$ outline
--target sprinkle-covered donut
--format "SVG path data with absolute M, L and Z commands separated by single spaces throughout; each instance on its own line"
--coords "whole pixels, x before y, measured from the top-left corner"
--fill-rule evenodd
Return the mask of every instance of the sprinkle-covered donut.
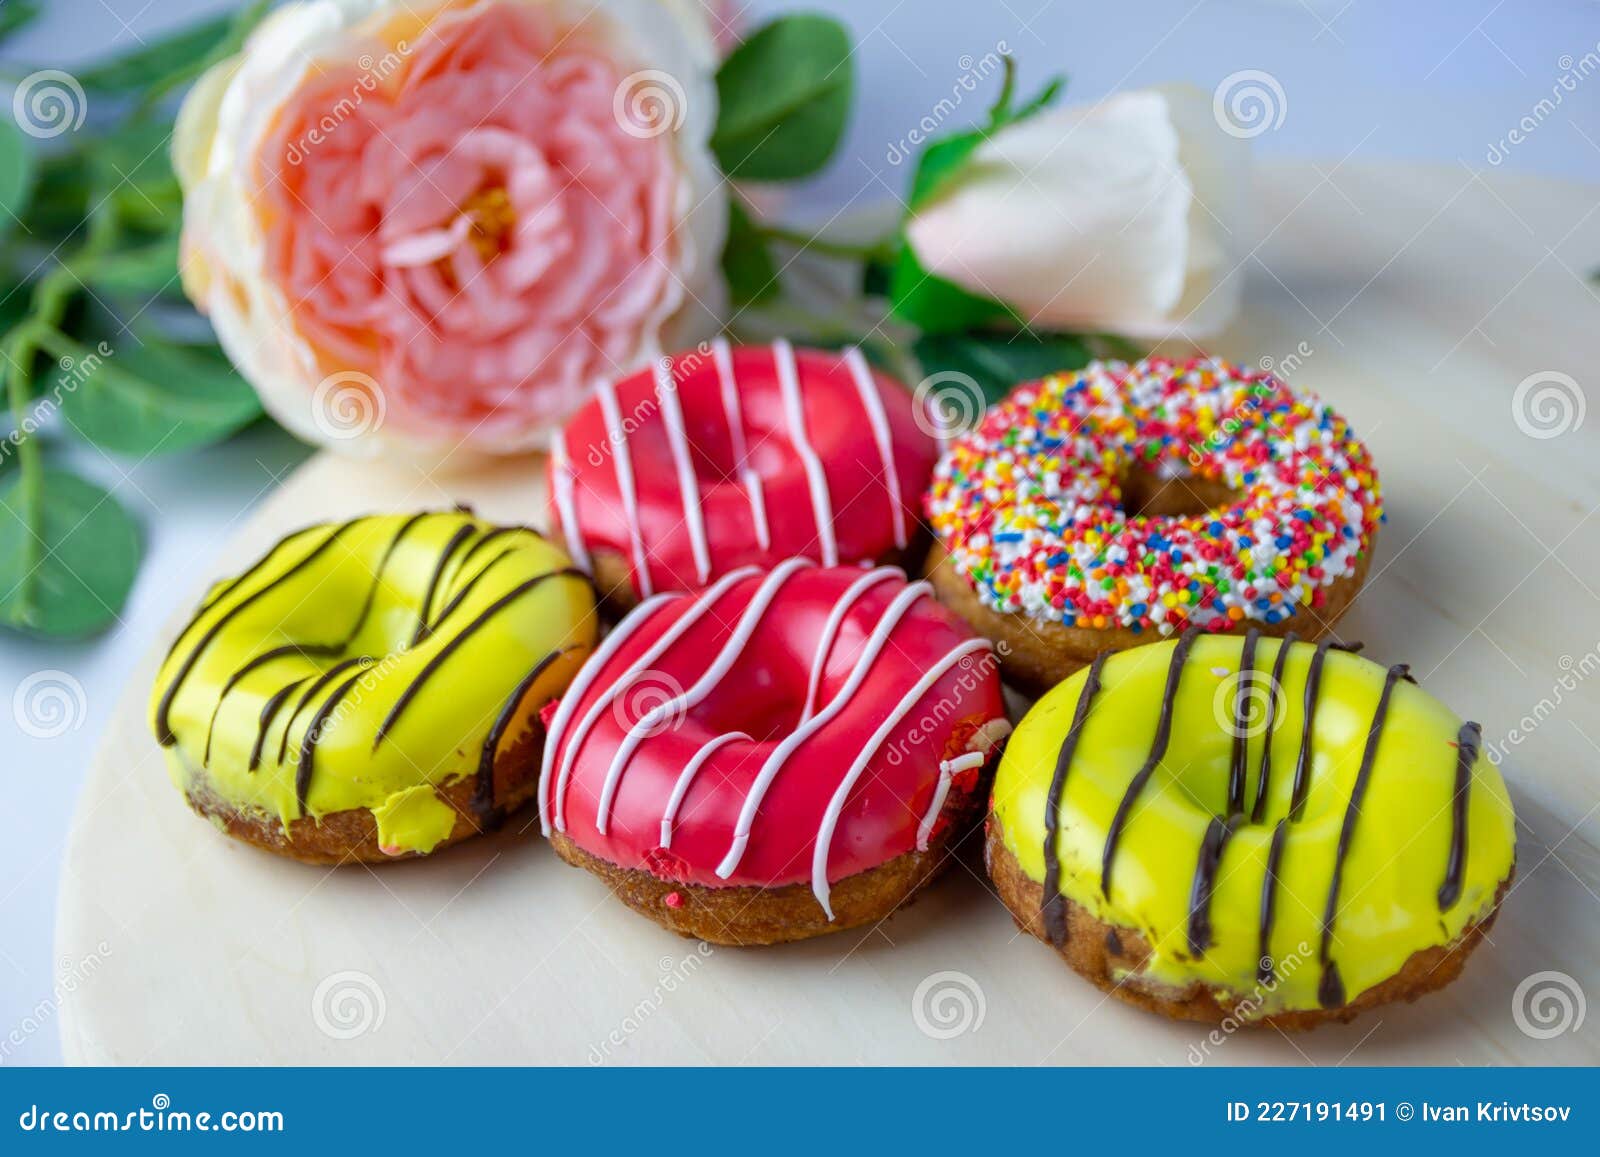
M 578 565 L 591 570 L 606 597 L 626 606 L 659 591 L 695 590 L 744 565 L 770 566 L 789 557 L 806 557 L 825 565 L 906 561 L 919 540 L 917 508 L 937 455 L 937 442 L 916 418 L 909 389 L 870 367 L 860 351 L 797 350 L 784 340 L 767 347 L 731 347 L 722 341 L 660 362 L 615 384 L 604 384 L 554 441 L 549 475 L 552 515 Z
M 214 587 L 161 664 L 152 699 L 152 729 L 167 751 L 170 774 L 193 808 L 232 836 L 307 862 L 377 861 L 427 853 L 486 829 L 534 795 L 542 738 L 536 711 L 564 690 L 595 643 L 597 626 L 592 586 L 559 549 L 528 528 L 490 525 L 463 511 L 370 517 L 310 527 L 284 538 L 248 570 Z
M 759 944 L 800 939 L 887 916 L 945 862 L 947 848 L 983 809 L 982 771 L 1008 727 L 990 645 L 933 600 L 927 583 L 908 584 L 898 569 L 821 568 L 794 558 L 766 572 L 747 567 L 724 576 L 696 595 L 655 595 L 622 620 L 581 673 L 550 719 L 540 795 L 541 820 L 560 856 L 601 876 L 629 906 L 677 931 L 718 943 Z
M 1482 751 L 1480 731 L 1413 684 L 1405 666 L 1385 668 L 1333 647 L 1259 636 L 1217 637 L 1195 628 L 1175 640 L 1102 656 L 1039 701 L 1018 726 L 996 776 L 987 845 L 990 873 L 1020 926 L 1054 946 L 1078 972 L 1121 999 L 1179 1018 L 1214 1021 L 1230 1018 L 1300 1028 L 1436 989 L 1453 980 L 1490 924 L 1514 870 L 1515 819 L 1504 782 Z
M 1378 481 L 1367 449 L 1331 407 L 1293 392 L 1270 375 L 1209 358 L 1181 363 L 1153 357 L 1135 364 L 1103 363 L 1021 386 L 950 446 L 938 465 L 925 506 L 937 539 L 929 571 L 942 597 L 990 637 L 1003 641 L 1008 674 L 1041 691 L 1107 649 L 1120 649 L 1195 626 L 1214 631 L 1257 629 L 1315 639 L 1332 626 L 1362 584 L 1382 510 Z

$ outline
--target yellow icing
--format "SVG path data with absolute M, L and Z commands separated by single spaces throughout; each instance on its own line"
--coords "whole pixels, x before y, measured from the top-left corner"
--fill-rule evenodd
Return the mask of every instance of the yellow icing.
M 305 736 L 321 707 L 347 679 L 358 677 L 319 731 L 305 811 L 315 817 L 355 808 L 391 807 L 391 824 L 429 836 L 442 818 L 416 803 L 395 804 L 394 796 L 420 786 L 444 786 L 477 772 L 483 744 L 517 686 L 546 658 L 559 651 L 521 701 L 540 705 L 562 692 L 597 639 L 593 590 L 583 578 L 556 574 L 518 596 L 513 591 L 533 578 L 572 566 L 564 552 L 528 529 L 504 531 L 470 554 L 494 527 L 468 514 L 454 511 L 425 514 L 401 537 L 408 515 L 377 516 L 356 520 L 298 572 L 277 583 L 341 528 L 335 524 L 312 527 L 287 538 L 238 581 L 215 585 L 163 664 L 152 695 L 152 721 L 158 720 L 161 699 L 192 652 L 199 655 L 172 700 L 167 721 L 177 742 L 168 749 L 169 773 L 181 791 L 206 793 L 242 811 L 276 817 L 285 825 L 302 814 L 296 795 L 296 770 Z M 402 712 L 388 736 L 374 746 L 379 726 L 428 664 L 468 625 L 508 594 L 511 599 L 452 650 Z M 222 697 L 228 679 L 253 658 L 274 648 L 339 643 L 351 632 L 375 583 L 376 591 L 361 629 L 338 654 L 288 654 L 254 669 Z M 436 618 L 465 589 L 468 593 L 428 638 L 411 645 L 430 581 L 454 538 L 464 530 L 434 592 L 429 617 Z M 304 678 L 271 719 L 258 770 L 248 770 L 264 707 L 276 691 Z M 316 677 L 344 659 L 360 656 L 372 660 L 331 680 L 297 714 L 295 708 Z M 209 761 L 204 763 L 206 738 L 216 711 Z M 202 649 L 206 634 L 220 623 L 224 626 Z M 292 716 L 284 758 L 277 757 Z M 526 726 L 527 708 L 517 712 L 518 726 Z
M 389 854 L 409 852 L 427 854 L 448 837 L 454 826 L 457 813 L 441 800 L 430 785 L 420 785 L 393 794 L 373 811 L 377 824 L 380 849 Z
M 1304 716 L 1304 691 L 1314 646 L 1295 643 L 1286 663 L 1273 732 L 1267 805 L 1262 823 L 1243 823 L 1223 849 L 1211 906 L 1212 944 L 1199 959 L 1190 956 L 1188 940 L 1191 890 L 1203 836 L 1213 815 L 1226 815 L 1234 705 L 1243 641 L 1234 635 L 1198 638 L 1182 672 L 1167 754 L 1137 799 L 1117 846 L 1109 897 L 1101 895 L 1101 860 L 1111 820 L 1130 781 L 1150 753 L 1174 642 L 1136 648 L 1108 658 L 1062 792 L 1058 847 L 1062 893 L 1108 923 L 1137 930 L 1155 949 L 1145 971 L 1161 982 L 1181 986 L 1198 981 L 1239 995 L 1248 1015 L 1318 1007 L 1321 930 L 1340 830 L 1385 678 L 1385 668 L 1348 653 L 1328 652 L 1317 704 L 1306 804 L 1300 819 L 1290 823 L 1279 872 L 1270 949 L 1278 974 L 1268 985 L 1256 982 L 1260 903 L 1274 825 L 1288 814 Z M 1349 1000 L 1398 971 L 1411 953 L 1450 942 L 1489 912 L 1514 863 L 1513 807 L 1498 771 L 1482 753 L 1473 769 L 1468 805 L 1467 858 L 1460 899 L 1443 913 L 1437 900 L 1451 845 L 1459 717 L 1416 685 L 1397 683 L 1345 865 L 1331 951 Z M 1079 671 L 1039 700 L 1014 732 L 997 773 L 993 806 L 1006 844 L 1030 879 L 1044 881 L 1044 806 L 1060 749 L 1088 675 Z M 1264 689 L 1281 643 L 1263 637 L 1255 650 L 1256 685 Z M 1247 812 L 1254 803 L 1265 735 L 1248 740 Z

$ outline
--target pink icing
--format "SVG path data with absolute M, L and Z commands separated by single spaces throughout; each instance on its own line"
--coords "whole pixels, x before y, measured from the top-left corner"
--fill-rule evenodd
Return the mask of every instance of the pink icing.
M 673 880 L 711 886 L 811 884 L 826 907 L 828 884 L 916 849 L 975 785 L 977 772 L 962 762 L 955 776 L 940 763 L 963 754 L 979 728 L 1005 716 L 993 653 L 955 615 L 935 602 L 925 584 L 909 584 L 896 572 L 867 584 L 859 567 L 818 568 L 795 562 L 773 572 L 743 575 L 699 595 L 660 597 L 623 621 L 632 627 L 621 644 L 596 654 L 593 677 L 574 687 L 550 731 L 541 790 L 541 814 L 593 856 Z M 761 786 L 761 773 L 785 741 L 809 722 L 817 722 Z M 663 650 L 658 644 L 698 610 L 698 618 Z
M 859 353 L 796 349 L 783 344 L 730 348 L 720 344 L 682 354 L 609 386 L 571 418 L 550 462 L 551 515 L 580 563 L 599 550 L 631 560 L 636 593 L 692 589 L 746 565 L 768 566 L 794 556 L 844 564 L 883 560 L 908 543 L 918 532 L 917 506 L 938 455 L 937 441 L 916 419 L 912 393 L 897 381 L 868 367 Z M 791 365 L 794 371 L 787 397 L 784 380 Z

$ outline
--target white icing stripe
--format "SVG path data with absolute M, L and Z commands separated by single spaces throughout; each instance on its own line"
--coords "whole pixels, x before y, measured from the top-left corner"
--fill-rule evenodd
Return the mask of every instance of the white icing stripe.
M 845 358 L 869 421 L 882 464 L 884 484 L 887 488 L 892 517 L 894 540 L 897 549 L 906 549 L 908 539 L 901 489 L 893 454 L 891 431 L 876 381 L 859 348 L 851 347 L 845 351 Z
M 931 593 L 930 583 L 918 582 L 903 589 L 884 612 L 865 644 L 846 682 L 822 711 L 796 728 L 772 752 L 753 782 L 741 808 L 730 849 L 715 871 L 724 880 L 736 870 L 748 845 L 753 823 L 765 794 L 788 758 L 797 748 L 840 713 L 864 681 L 868 672 L 902 618 L 918 599 Z
M 694 469 L 677 383 L 673 377 L 670 358 L 655 362 L 654 374 L 657 399 L 660 405 L 681 496 L 684 518 L 687 526 L 699 584 L 705 584 L 709 579 L 711 568 L 701 497 Z
M 953 773 L 947 761 L 940 764 L 938 779 L 933 797 L 929 807 L 919 823 L 915 849 L 920 852 L 927 851 L 934 825 L 948 795 Z
M 668 799 L 661 823 L 659 842 L 662 848 L 670 848 L 676 815 L 696 776 L 712 755 L 722 747 L 739 740 L 752 740 L 751 736 L 742 732 L 732 732 L 712 738 L 693 756 L 680 774 Z
M 814 846 L 812 881 L 814 894 L 831 922 L 834 917 L 830 902 L 830 888 L 827 876 L 827 863 L 834 833 L 851 791 L 874 755 L 892 732 L 929 691 L 967 654 L 991 647 L 987 639 L 973 639 L 960 644 L 949 652 L 912 687 L 889 714 L 863 747 L 845 774 L 828 805 Z
M 552 477 L 555 497 L 569 556 L 579 569 L 592 573 L 592 563 L 579 533 L 574 498 L 574 474 L 571 467 L 564 431 L 557 431 L 552 444 Z
M 804 723 L 811 718 L 816 706 L 816 697 L 828 658 L 845 616 L 867 589 L 890 577 L 904 578 L 904 573 L 897 567 L 883 567 L 866 573 L 848 588 L 832 609 L 822 631 L 809 679 L 807 693 L 800 721 Z
M 717 369 L 722 400 L 736 471 L 744 484 L 748 494 L 758 546 L 764 551 L 770 547 L 770 531 L 761 479 L 748 464 L 748 445 L 744 431 L 742 414 L 732 362 L 731 351 L 725 339 L 718 337 L 712 343 L 713 358 Z
M 547 838 L 551 831 L 550 802 L 554 780 L 551 774 L 554 759 L 561 737 L 577 706 L 611 656 L 642 626 L 667 604 L 684 596 L 673 592 L 659 595 L 642 603 L 613 630 L 580 668 L 575 679 L 560 699 L 556 713 L 550 723 L 542 753 L 539 804 L 541 830 Z
M 958 773 L 980 767 L 985 763 L 987 756 L 978 751 L 940 762 L 939 777 L 931 803 L 919 824 L 916 847 L 919 852 L 927 850 L 934 826 L 947 798 L 953 776 Z
M 756 567 L 745 567 L 731 572 L 696 596 L 694 602 L 667 631 L 616 680 L 597 697 L 595 702 L 583 716 L 561 755 L 553 798 L 555 829 L 566 831 L 564 804 L 575 758 L 599 716 L 638 674 L 646 670 L 709 611 L 713 604 L 733 585 L 760 572 Z M 585 663 L 583 670 L 598 670 L 602 666 L 598 656 Z M 554 748 L 560 736 L 553 733 L 547 740 L 547 751 Z M 638 615 L 637 611 L 622 621 L 624 626 L 631 624 Z
M 811 564 L 805 559 L 789 559 L 769 573 L 750 600 L 735 627 L 710 665 L 689 689 L 651 708 L 630 726 L 609 765 L 597 806 L 596 829 L 601 836 L 608 833 L 610 810 L 627 765 L 640 744 L 666 722 L 699 705 L 728 673 L 748 645 L 750 639 L 785 582 L 798 570 Z
M 604 378 L 597 389 L 624 510 L 633 559 L 636 586 L 642 597 L 650 597 L 653 593 L 639 521 L 636 488 L 626 430 L 622 421 L 614 384 Z
M 821 560 L 826 567 L 838 565 L 838 553 L 828 481 L 823 463 L 810 442 L 805 426 L 805 417 L 797 364 L 793 348 L 787 340 L 779 339 L 773 343 L 773 352 L 790 438 L 804 466 L 811 495 L 816 532 L 821 548 Z

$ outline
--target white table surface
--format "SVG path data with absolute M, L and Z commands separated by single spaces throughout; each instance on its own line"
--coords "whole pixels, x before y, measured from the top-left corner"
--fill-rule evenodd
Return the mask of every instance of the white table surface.
M 1072 72 L 1071 94 L 1083 100 L 1117 88 L 1182 78 L 1210 88 L 1240 68 L 1267 68 L 1282 82 L 1287 100 L 1285 123 L 1256 142 L 1261 154 L 1364 158 L 1403 157 L 1488 169 L 1487 149 L 1547 96 L 1571 58 L 1597 51 L 1594 3 L 1524 3 L 1503 8 L 1489 0 L 1451 0 L 1407 5 L 1286 0 L 1142 4 L 1141 11 L 1032 0 L 1000 0 L 988 5 L 833 1 L 808 5 L 840 12 L 857 29 L 861 102 L 843 155 L 828 174 L 791 199 L 797 216 L 881 198 L 902 187 L 907 174 L 885 160 L 889 144 L 945 94 L 962 70 L 962 58 L 1006 47 L 1023 59 L 1025 83 L 1059 69 Z M 50 740 L 29 737 L 0 709 L 0 771 L 8 796 L 0 821 L 0 1064 L 52 1062 L 60 1058 L 53 1012 L 60 967 L 50 947 L 62 846 L 81 777 L 128 674 L 172 608 L 173 591 L 215 558 L 222 540 L 305 452 L 284 435 L 262 427 L 220 448 L 172 460 L 118 463 L 87 450 L 69 456 L 82 471 L 114 487 L 146 527 L 148 559 L 118 629 L 95 641 L 65 646 L 0 635 L 0 705 L 28 677 L 43 670 L 64 670 L 84 689 L 72 728 Z M 17 59 L 67 66 L 110 46 L 130 46 L 193 13 L 227 6 L 211 0 L 54 0 L 43 20 L 2 54 L 13 71 Z M 1590 77 L 1498 167 L 1600 183 L 1600 79 Z M 753 20 L 784 4 L 750 4 Z

